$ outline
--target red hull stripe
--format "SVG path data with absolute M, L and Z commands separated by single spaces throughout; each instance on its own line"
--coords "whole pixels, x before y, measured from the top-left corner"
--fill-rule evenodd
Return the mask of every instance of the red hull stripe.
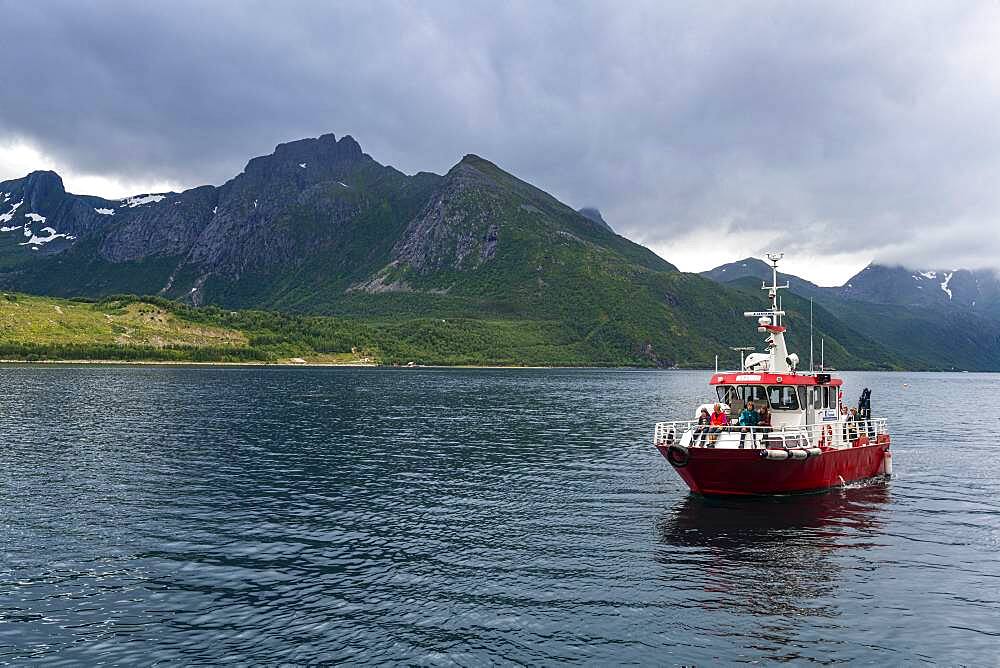
M 729 373 L 715 373 L 710 380 L 710 385 L 743 385 L 747 384 L 754 385 L 760 384 L 765 385 L 818 385 L 816 377 L 811 375 L 787 374 L 735 372 Z M 821 384 L 838 387 L 843 385 L 843 380 L 834 378 L 827 383 Z

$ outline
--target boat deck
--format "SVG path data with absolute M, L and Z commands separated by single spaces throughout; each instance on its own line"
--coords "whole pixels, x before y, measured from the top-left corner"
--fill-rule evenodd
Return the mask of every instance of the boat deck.
M 720 426 L 698 425 L 696 421 L 677 421 L 656 423 L 654 435 L 654 445 L 667 446 L 674 444 L 692 448 L 753 449 L 841 448 L 854 447 L 860 442 L 876 441 L 878 436 L 888 434 L 887 418 L 876 418 L 871 420 L 851 421 L 833 421 L 809 425 L 764 427 Z

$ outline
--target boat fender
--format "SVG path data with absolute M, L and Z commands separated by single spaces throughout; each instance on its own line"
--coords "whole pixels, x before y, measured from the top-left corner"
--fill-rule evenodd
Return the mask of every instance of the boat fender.
M 810 456 L 817 456 L 821 455 L 823 451 L 819 448 L 817 447 L 813 447 L 815 448 L 810 448 L 806 449 L 806 453 Z
M 761 457 L 770 460 L 785 460 L 789 458 L 789 451 L 776 449 L 763 449 L 759 451 Z
M 882 459 L 881 472 L 882 474 L 888 477 L 892 477 L 892 454 L 890 450 L 885 450 L 883 460 Z
M 806 459 L 808 456 L 807 451 L 803 449 L 789 449 L 789 453 L 793 459 L 799 459 L 797 460 Z
M 680 468 L 686 466 L 690 457 L 689 449 L 678 444 L 671 444 L 667 449 L 667 460 L 676 468 Z

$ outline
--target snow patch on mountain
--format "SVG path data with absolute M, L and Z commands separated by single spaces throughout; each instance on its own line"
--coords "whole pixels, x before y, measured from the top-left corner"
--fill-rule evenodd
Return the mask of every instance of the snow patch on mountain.
M 59 233 L 52 227 L 47 226 L 42 228 L 42 232 L 47 233 L 45 237 L 35 235 L 27 228 L 25 228 L 25 235 L 31 238 L 27 241 L 18 245 L 29 245 L 36 247 L 50 242 L 60 238 L 65 238 L 68 240 L 75 240 L 75 236 Z
M 4 214 L 0 214 L 0 224 L 5 223 L 9 223 L 13 218 L 14 214 L 17 210 L 23 203 L 23 200 L 22 200 L 12 205 L 10 211 Z M 15 227 L 10 229 L 16 229 Z
M 160 202 L 165 199 L 165 195 L 149 194 L 150 195 L 145 195 L 130 197 L 120 200 L 123 204 L 119 208 L 133 208 L 147 204 Z
M 948 296 L 949 300 L 951 300 L 953 296 L 951 290 L 948 286 L 955 272 L 954 271 L 945 274 L 944 276 L 945 280 L 940 284 L 941 288 Z
M 103 208 L 94 208 L 95 212 L 102 215 L 114 215 L 115 211 L 113 209 Z
M 23 215 L 36 223 L 46 223 L 46 217 L 36 213 L 27 213 Z

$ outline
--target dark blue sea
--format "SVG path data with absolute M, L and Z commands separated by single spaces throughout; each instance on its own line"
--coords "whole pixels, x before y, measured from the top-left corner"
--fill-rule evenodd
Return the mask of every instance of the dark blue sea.
M 650 444 L 654 421 L 689 417 L 694 404 L 711 398 L 705 372 L 588 370 L 485 370 L 0 366 L 0 662 L 87 664 L 309 663 L 471 665 L 815 663 L 997 665 L 1000 654 L 1000 418 L 994 408 L 1000 376 L 981 374 L 845 374 L 848 399 L 871 386 L 874 411 L 889 418 L 895 456 L 893 481 L 804 497 L 724 502 L 694 497 Z

